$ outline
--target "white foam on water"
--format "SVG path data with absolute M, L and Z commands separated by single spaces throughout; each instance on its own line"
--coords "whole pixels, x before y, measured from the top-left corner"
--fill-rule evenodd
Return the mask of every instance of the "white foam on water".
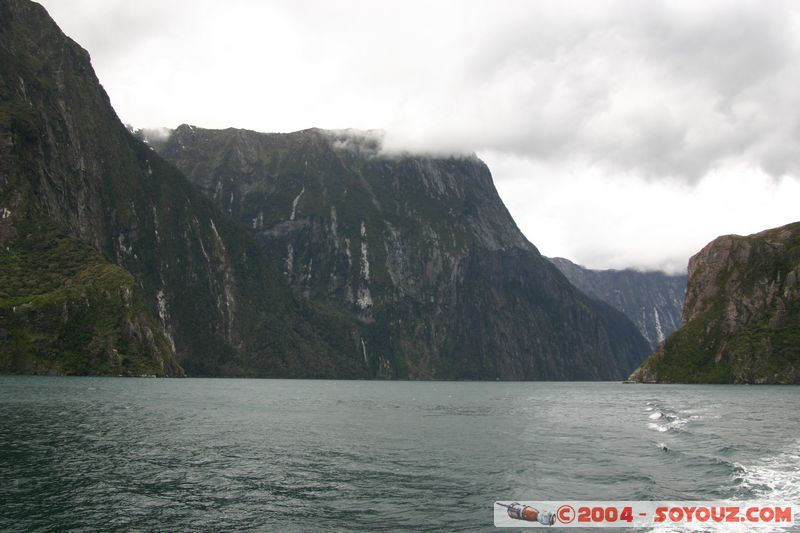
M 742 487 L 753 492 L 747 500 L 759 501 L 766 506 L 770 502 L 800 502 L 800 439 L 786 450 L 774 455 L 763 458 L 748 466 L 736 463 L 743 473 L 736 476 L 741 482 Z M 653 528 L 648 531 L 660 533 L 694 531 L 726 531 L 764 533 L 768 531 L 786 532 L 795 530 L 795 528 L 762 526 L 758 526 L 746 524 L 720 524 L 708 523 L 692 525 L 685 524 L 678 527 L 665 525 Z M 795 504 L 795 517 L 799 507 Z
M 800 440 L 796 440 L 790 448 L 776 455 L 763 458 L 750 466 L 737 464 L 745 471 L 741 478 L 743 487 L 752 490 L 755 497 L 779 501 L 800 501 Z
M 688 422 L 688 420 L 683 418 L 677 417 L 670 419 L 670 421 L 668 425 L 670 429 L 679 429 L 684 427 Z
M 666 432 L 670 429 L 666 425 L 662 425 L 654 423 L 648 423 L 648 428 L 659 431 L 660 432 Z
M 657 533 L 714 532 L 720 531 L 725 532 L 731 531 L 736 532 L 751 532 L 770 533 L 775 531 L 763 526 L 747 526 L 743 524 L 706 522 L 695 524 L 681 524 L 680 526 L 670 525 L 657 526 L 647 531 Z M 777 531 L 790 531 L 787 529 L 777 529 Z
M 677 431 L 683 428 L 688 423 L 689 419 L 675 414 L 671 414 L 660 410 L 657 410 L 648 416 L 648 419 L 655 421 L 660 421 L 657 423 L 648 423 L 648 428 L 661 432 L 673 431 Z

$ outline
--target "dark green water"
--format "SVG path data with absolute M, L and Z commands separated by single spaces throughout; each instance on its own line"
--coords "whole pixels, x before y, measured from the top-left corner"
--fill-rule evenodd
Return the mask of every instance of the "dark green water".
M 800 501 L 800 389 L 796 387 L 696 386 L 640 386 L 609 383 L 482 383 L 88 378 L 0 377 L 0 530 L 322 530 L 491 530 L 494 500 L 601 500 L 760 498 Z

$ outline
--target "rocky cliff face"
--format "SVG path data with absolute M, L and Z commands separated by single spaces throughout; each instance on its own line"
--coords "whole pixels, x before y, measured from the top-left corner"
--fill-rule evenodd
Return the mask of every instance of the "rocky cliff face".
M 383 377 L 489 379 L 618 379 L 640 361 L 648 346 L 629 321 L 613 309 L 578 292 L 521 234 L 497 195 L 488 168 L 475 157 L 421 157 L 380 153 L 380 134 L 372 132 L 309 130 L 287 134 L 265 134 L 241 130 L 206 130 L 185 125 L 172 132 L 168 140 L 148 139 L 157 151 L 184 172 L 215 205 L 249 229 L 301 299 L 360 328 L 360 354 L 372 375 Z
M 663 347 L 653 355 L 631 376 L 631 380 L 652 382 L 800 383 L 800 222 L 782 227 L 746 237 L 729 235 L 715 240 L 690 259 L 688 288 L 683 309 L 684 326 L 668 339 Z
M 593 270 L 585 268 L 563 258 L 549 258 L 551 262 L 566 276 L 569 281 L 584 293 L 607 303 L 622 312 L 635 324 L 654 350 L 671 334 L 681 326 L 681 309 L 686 291 L 687 275 L 668 275 L 661 272 L 641 272 L 633 270 Z
M 101 373 L 180 375 L 184 372 L 201 375 L 367 376 L 353 327 L 334 318 L 312 313 L 295 301 L 280 272 L 272 269 L 254 240 L 192 188 L 183 175 L 128 132 L 119 121 L 92 70 L 88 54 L 60 31 L 41 6 L 21 0 L 0 1 L 0 359 L 0 372 Z
M 373 135 L 313 130 L 284 135 L 264 135 L 233 130 L 213 132 L 182 126 L 159 150 L 181 167 L 201 190 L 121 125 L 91 68 L 87 52 L 63 35 L 41 7 L 25 0 L 5 0 L 0 3 L 0 372 L 249 376 L 517 379 L 619 379 L 639 362 L 647 349 L 643 339 L 622 314 L 577 292 L 521 235 L 497 196 L 487 168 L 475 158 L 383 157 Z

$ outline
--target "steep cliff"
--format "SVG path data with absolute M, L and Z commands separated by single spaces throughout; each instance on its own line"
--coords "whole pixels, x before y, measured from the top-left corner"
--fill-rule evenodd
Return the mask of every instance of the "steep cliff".
M 622 312 L 635 324 L 654 350 L 671 334 L 681 326 L 681 307 L 686 293 L 687 275 L 668 275 L 661 272 L 642 272 L 628 269 L 622 270 L 594 270 L 585 268 L 563 258 L 548 258 L 566 276 L 569 281 L 584 293 L 607 303 Z
M 0 372 L 23 372 L 199 375 L 366 376 L 368 370 L 359 358 L 357 329 L 333 317 L 322 317 L 296 302 L 282 275 L 271 267 L 254 239 L 197 193 L 184 176 L 127 131 L 119 121 L 92 70 L 88 54 L 60 31 L 41 6 L 24 0 L 0 1 L 0 280 Z
M 506 379 L 619 379 L 640 361 L 647 347 L 625 316 L 581 294 L 525 240 L 499 200 L 487 168 L 475 158 L 384 157 L 375 135 L 314 130 L 283 135 L 265 135 L 234 130 L 214 132 L 182 127 L 159 149 L 190 175 L 203 193 L 120 123 L 91 68 L 88 53 L 62 34 L 41 6 L 22 0 L 0 1 L 0 350 L 0 372 L 117 374 Z
M 784 383 L 800 383 L 800 223 L 796 223 L 745 237 L 730 235 L 717 238 L 690 259 L 688 288 L 683 308 L 684 325 L 629 378 L 634 381 L 653 382 Z
M 147 138 L 154 148 L 186 174 L 214 204 L 251 230 L 300 298 L 360 326 L 362 358 L 375 376 L 420 378 L 505 379 L 616 379 L 628 374 L 649 350 L 645 341 L 621 313 L 578 292 L 522 235 L 496 193 L 488 168 L 475 157 L 429 157 L 382 153 L 380 132 L 306 130 L 288 134 L 265 134 L 236 129 L 209 130 L 183 125 L 168 136 Z

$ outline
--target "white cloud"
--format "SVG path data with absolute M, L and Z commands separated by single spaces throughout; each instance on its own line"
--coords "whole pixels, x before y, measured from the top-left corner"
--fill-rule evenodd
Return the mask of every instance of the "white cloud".
M 156 141 L 157 142 L 166 142 L 171 136 L 173 130 L 163 127 L 159 127 L 155 128 L 143 128 L 140 130 L 138 132 L 145 141 L 146 142 Z
M 298 0 L 214 2 L 210 0 L 44 0 L 44 4 L 66 31 L 91 52 L 96 70 L 122 119 L 139 127 L 172 126 L 185 122 L 207 127 L 243 127 L 263 131 L 289 131 L 311 127 L 384 129 L 387 149 L 485 153 L 500 190 L 528 237 L 547 253 L 562 255 L 596 266 L 674 267 L 719 233 L 756 231 L 793 218 L 800 164 L 800 5 L 789 0 L 625 1 L 482 1 L 456 0 L 389 2 Z M 727 202 L 747 213 L 739 218 L 719 207 Z
M 790 178 L 775 179 L 757 168 L 729 165 L 711 172 L 696 184 L 677 180 L 651 180 L 625 175 L 610 175 L 589 166 L 542 163 L 496 153 L 482 153 L 489 166 L 507 178 L 497 183 L 500 193 L 519 226 L 544 255 L 566 257 L 591 268 L 636 268 L 642 270 L 662 270 L 672 273 L 685 272 L 688 258 L 717 236 L 731 233 L 745 235 L 798 220 L 798 200 L 800 196 L 800 181 Z

